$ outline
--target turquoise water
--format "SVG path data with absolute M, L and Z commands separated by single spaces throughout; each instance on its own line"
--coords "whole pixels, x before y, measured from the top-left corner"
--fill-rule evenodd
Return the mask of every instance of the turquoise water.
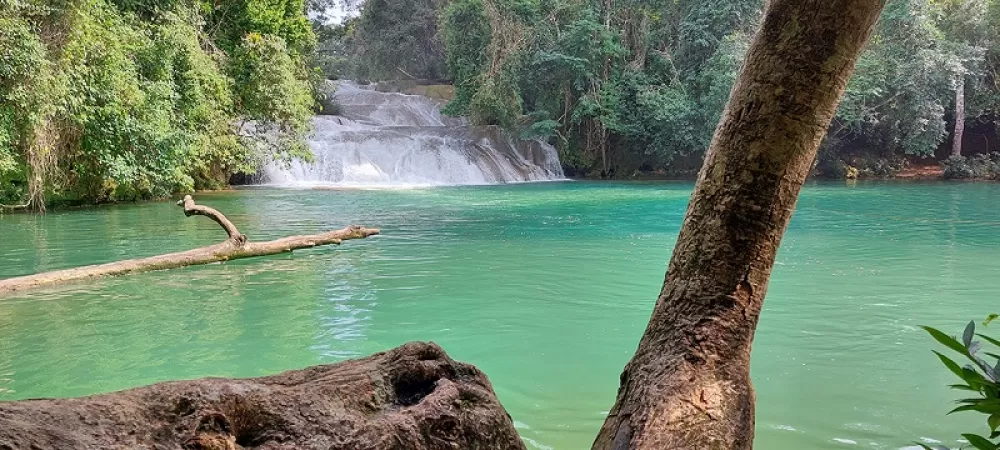
M 382 237 L 285 255 L 68 285 L 0 299 L 0 399 L 78 396 L 167 380 L 211 376 L 257 376 L 365 355 L 412 340 L 436 340 L 454 357 L 476 364 L 487 373 L 531 449 L 587 449 L 615 397 L 618 374 L 634 350 L 652 308 L 692 186 L 686 183 L 614 184 L 577 182 L 509 186 L 387 191 L 254 190 L 198 195 L 199 201 L 223 210 L 254 240 L 339 228 L 351 222 L 383 228 Z M 752 370 L 758 393 L 757 448 L 767 450 L 862 448 L 899 449 L 922 437 L 954 445 L 959 432 L 983 431 L 977 416 L 943 417 L 955 395 L 944 386 L 952 381 L 930 352 L 934 344 L 916 326 L 926 323 L 957 332 L 965 321 L 1000 311 L 1000 184 L 842 184 L 807 186 L 781 251 L 755 344 Z M 51 213 L 44 216 L 0 216 L 0 277 L 187 249 L 221 240 L 222 231 L 203 217 L 186 219 L 170 201 Z

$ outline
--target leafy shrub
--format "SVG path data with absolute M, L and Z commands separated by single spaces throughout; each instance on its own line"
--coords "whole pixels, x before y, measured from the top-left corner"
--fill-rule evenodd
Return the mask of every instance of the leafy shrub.
M 303 70 L 289 54 L 283 39 L 277 36 L 249 33 L 237 50 L 231 70 L 236 85 L 240 86 L 237 97 L 246 119 L 256 121 L 251 142 L 258 145 L 261 153 L 272 159 L 285 161 L 295 158 L 307 158 L 311 155 L 304 139 L 309 131 L 309 119 L 316 107 L 312 91 Z
M 5 191 L 11 190 L 13 184 L 24 184 L 23 162 L 20 157 L 21 151 L 28 143 L 26 137 L 38 119 L 38 107 L 41 102 L 39 91 L 32 86 L 32 78 L 43 71 L 46 65 L 44 45 L 32 31 L 30 22 L 19 18 L 6 18 L 0 15 L 0 63 L 0 185 L 5 186 L 0 193 L 0 203 L 5 197 Z
M 947 179 L 960 180 L 995 180 L 1000 179 L 1000 153 L 980 154 L 968 157 L 960 156 L 953 156 L 942 162 L 944 170 L 944 177 Z
M 234 172 L 253 172 L 264 160 L 310 157 L 304 140 L 314 106 L 312 82 L 316 75 L 307 66 L 315 41 L 300 0 L 264 0 L 209 2 L 134 0 L 82 0 L 67 3 L 48 0 L 22 0 L 0 4 L 0 128 L 0 203 L 22 203 L 26 197 L 39 203 L 44 197 L 60 202 L 85 203 L 162 197 L 176 192 L 223 186 Z
M 962 435 L 976 450 L 997 450 L 1000 446 L 996 440 L 1000 437 L 1000 365 L 1000 354 L 982 351 L 982 341 L 973 340 L 977 337 L 1000 349 L 1000 341 L 989 336 L 976 333 L 976 325 L 973 320 L 965 329 L 960 340 L 952 337 L 936 329 L 929 327 L 923 327 L 937 341 L 949 349 L 957 353 L 970 363 L 963 366 L 940 352 L 934 352 L 945 366 L 960 379 L 961 383 L 951 385 L 952 389 L 970 392 L 970 397 L 958 401 L 959 405 L 948 413 L 971 411 L 978 412 L 987 416 L 986 420 L 990 433 L 989 438 L 973 433 L 966 433 Z M 928 450 L 948 450 L 947 447 L 917 444 Z M 998 316 L 993 315 L 986 320 L 986 325 Z

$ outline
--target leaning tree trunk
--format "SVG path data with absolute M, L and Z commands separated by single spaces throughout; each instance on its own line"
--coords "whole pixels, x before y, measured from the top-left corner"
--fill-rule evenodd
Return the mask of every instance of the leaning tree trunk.
M 965 121 L 965 98 L 964 94 L 965 83 L 964 76 L 960 76 L 956 88 L 955 113 L 955 124 L 953 140 L 952 156 L 961 156 L 962 152 L 962 142 L 964 133 Z
M 778 246 L 792 214 L 797 197 L 859 55 L 883 7 L 885 0 L 771 0 L 709 149 L 650 322 L 634 356 L 622 374 L 617 399 L 592 447 L 597 450 L 652 449 L 752 449 L 754 432 L 754 395 L 749 374 L 751 345 Z
M 147 450 L 170 449 L 202 450 L 439 450 L 466 449 L 491 450 L 525 450 L 508 415 L 498 401 L 486 376 L 473 366 L 454 361 L 434 343 L 409 343 L 399 348 L 362 359 L 300 370 L 263 378 L 238 380 L 217 378 L 164 383 L 120 392 L 76 399 L 0 402 L 0 449 L 69 450 Z

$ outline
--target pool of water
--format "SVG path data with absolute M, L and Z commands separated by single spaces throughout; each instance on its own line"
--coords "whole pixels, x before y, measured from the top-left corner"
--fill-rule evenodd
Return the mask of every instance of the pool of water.
M 88 395 L 166 380 L 214 376 L 251 377 L 366 355 L 412 340 L 437 341 L 455 358 L 477 364 L 490 378 L 530 449 L 587 449 L 614 400 L 619 372 L 633 352 L 651 311 L 693 185 L 686 183 L 573 183 L 395 190 L 246 190 L 197 196 L 201 203 L 220 208 L 254 240 L 334 229 L 352 223 L 381 227 L 383 236 L 278 256 L 72 284 L 0 298 L 0 400 Z M 984 430 L 977 415 L 944 417 L 956 395 L 945 387 L 952 379 L 930 352 L 934 344 L 917 326 L 925 323 L 957 332 L 967 320 L 1000 311 L 1000 184 L 821 184 L 807 186 L 780 252 L 754 347 L 752 370 L 758 394 L 757 448 L 769 450 L 861 448 L 900 449 L 924 438 L 955 445 L 959 433 Z M 44 216 L 10 215 L 0 217 L 0 277 L 176 251 L 216 242 L 224 236 L 214 223 L 201 217 L 186 218 L 171 201 L 54 212 Z

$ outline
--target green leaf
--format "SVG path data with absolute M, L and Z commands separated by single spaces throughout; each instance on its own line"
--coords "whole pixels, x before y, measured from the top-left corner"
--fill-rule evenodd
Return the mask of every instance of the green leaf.
M 995 313 L 994 314 L 990 314 L 986 319 L 983 324 L 984 326 L 988 326 L 990 323 L 999 318 L 1000 318 L 1000 315 L 999 315 Z
M 975 335 L 975 322 L 971 320 L 965 329 L 963 335 L 963 343 L 965 347 L 970 347 L 972 343 L 972 339 Z
M 961 378 L 965 380 L 965 375 L 961 367 L 955 362 L 946 356 L 936 351 L 932 351 L 937 355 L 941 361 L 948 369 Z
M 962 406 L 969 406 L 972 410 L 980 412 L 989 415 L 1000 414 L 1000 401 L 996 400 L 983 400 L 974 404 L 964 405 Z M 971 409 L 963 409 L 963 411 L 967 410 Z
M 976 449 L 983 450 L 997 450 L 997 446 L 985 438 L 981 436 L 973 434 L 963 434 L 962 436 L 972 444 Z
M 948 412 L 946 415 L 950 415 L 959 412 L 972 411 L 976 411 L 977 409 L 976 405 L 962 405 Z
M 968 391 L 979 392 L 979 390 L 971 387 L 971 386 L 959 384 L 955 384 L 948 386 L 952 389 L 957 390 L 964 390 Z
M 988 419 L 988 424 L 990 428 L 991 432 L 996 432 L 997 428 L 1000 427 L 1000 414 L 992 414 Z
M 917 445 L 926 450 L 951 450 L 946 447 L 940 445 L 936 445 L 932 447 L 918 442 L 913 442 Z
M 967 366 L 962 368 L 962 374 L 961 376 L 964 381 L 972 387 L 977 389 L 990 383 L 983 376 L 976 371 L 971 368 L 971 366 Z
M 976 335 L 978 336 L 989 342 L 994 345 L 1000 347 L 1000 340 L 995 339 L 985 335 L 981 333 L 980 333 Z
M 936 340 L 943 345 L 951 349 L 964 355 L 967 355 L 967 349 L 955 339 L 938 330 L 931 327 L 921 326 L 926 331 Z

